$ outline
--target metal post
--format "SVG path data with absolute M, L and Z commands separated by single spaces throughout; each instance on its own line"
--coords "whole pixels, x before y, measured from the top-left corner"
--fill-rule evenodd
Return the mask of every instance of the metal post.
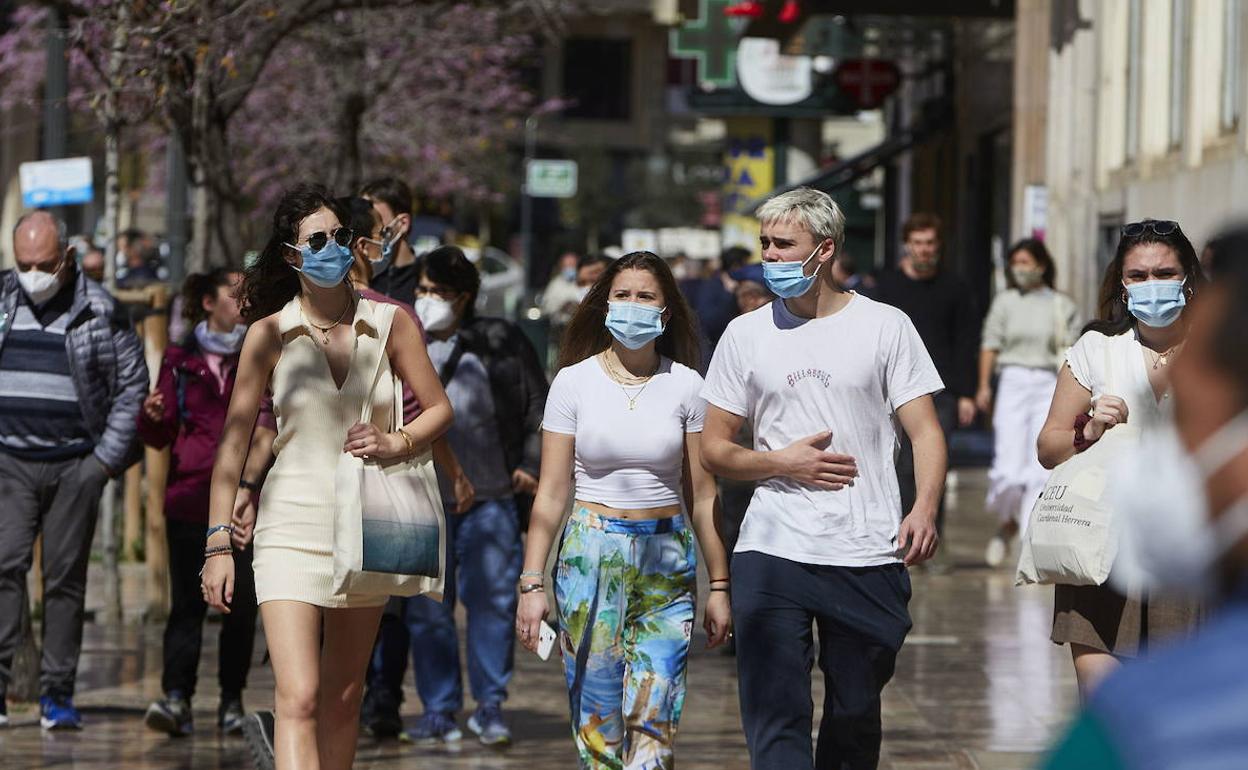
M 44 96 L 42 150 L 43 159 L 55 159 L 65 157 L 67 149 L 67 65 L 65 51 L 64 29 L 65 25 L 63 14 L 54 6 L 50 6 L 48 12 L 46 38 L 46 71 Z
M 531 274 L 533 268 L 532 253 L 532 199 L 527 188 L 527 176 L 529 164 L 533 160 L 536 150 L 537 115 L 533 114 L 526 119 L 525 125 L 524 161 L 522 171 L 521 200 L 522 256 L 524 273 L 526 284 L 533 285 L 533 278 Z

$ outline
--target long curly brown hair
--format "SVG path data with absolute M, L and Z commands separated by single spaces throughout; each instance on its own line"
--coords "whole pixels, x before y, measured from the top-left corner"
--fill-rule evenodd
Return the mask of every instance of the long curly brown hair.
M 605 325 L 610 293 L 615 277 L 625 270 L 643 270 L 655 276 L 659 283 L 669 317 L 664 332 L 656 341 L 656 350 L 661 355 L 695 370 L 700 366 L 700 350 L 697 321 L 694 313 L 684 298 L 669 267 L 663 259 L 650 252 L 639 251 L 627 254 L 611 263 L 581 303 L 564 333 L 559 359 L 559 368 L 570 366 L 597 354 L 610 346 L 612 338 Z
M 334 212 L 341 224 L 348 219 L 328 188 L 323 185 L 304 183 L 289 189 L 283 196 L 274 214 L 272 230 L 267 243 L 254 263 L 244 271 L 244 280 L 240 298 L 241 313 L 248 324 L 277 312 L 300 292 L 299 277 L 284 258 L 285 244 L 297 242 L 299 225 L 306 218 L 322 208 L 327 208 Z

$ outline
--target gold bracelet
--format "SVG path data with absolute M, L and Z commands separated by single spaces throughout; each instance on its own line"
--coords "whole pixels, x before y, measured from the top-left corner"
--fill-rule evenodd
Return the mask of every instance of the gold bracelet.
M 409 456 L 415 453 L 415 445 L 411 436 L 407 433 L 405 429 L 401 428 L 397 431 L 404 440 L 406 447 L 406 455 Z

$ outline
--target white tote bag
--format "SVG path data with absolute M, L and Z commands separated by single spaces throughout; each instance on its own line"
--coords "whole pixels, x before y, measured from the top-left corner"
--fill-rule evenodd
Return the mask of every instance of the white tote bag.
M 1031 512 L 1028 527 L 1022 538 L 1015 584 L 1102 585 L 1107 580 L 1117 551 L 1118 533 L 1109 481 L 1112 470 L 1135 449 L 1139 441 L 1139 428 L 1130 424 L 1119 424 L 1107 430 L 1096 443 L 1065 461 L 1053 470 Z M 1107 392 L 1113 393 L 1112 361 L 1107 347 L 1105 357 Z
M 336 501 L 334 551 L 334 592 L 380 596 L 413 596 L 425 593 L 439 599 L 443 590 L 446 543 L 445 515 L 429 449 L 416 456 L 386 461 L 359 458 L 345 452 L 339 456 L 335 479 Z M 369 381 L 375 386 L 382 372 L 386 345 L 396 305 L 381 305 L 377 311 L 379 341 L 378 362 Z M 389 431 L 401 428 L 403 409 L 402 381 L 391 373 L 394 397 Z M 368 390 L 360 420 L 364 423 L 371 421 L 373 387 Z

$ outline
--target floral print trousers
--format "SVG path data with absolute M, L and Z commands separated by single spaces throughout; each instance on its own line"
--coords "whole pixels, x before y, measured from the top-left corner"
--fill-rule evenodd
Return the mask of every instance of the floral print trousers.
M 583 770 L 668 770 L 674 766 L 673 744 L 685 697 L 687 656 L 695 617 L 696 563 L 693 538 L 682 516 L 655 520 L 611 519 L 578 506 L 565 526 L 556 569 L 555 590 L 560 626 L 559 638 L 569 693 L 572 727 Z

